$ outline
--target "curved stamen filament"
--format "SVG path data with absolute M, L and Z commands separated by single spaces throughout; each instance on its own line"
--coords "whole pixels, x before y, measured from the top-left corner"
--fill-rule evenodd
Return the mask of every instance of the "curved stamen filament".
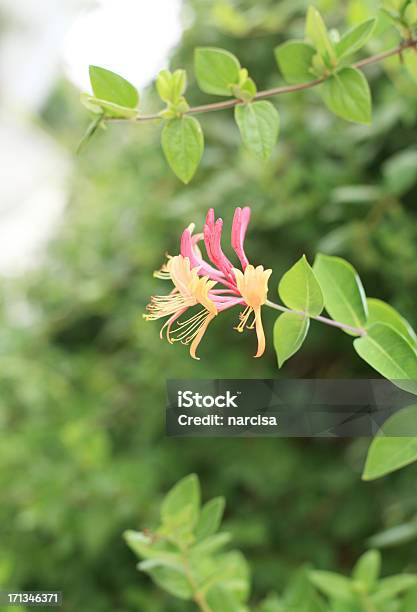
M 150 303 L 147 307 L 149 314 L 145 314 L 144 317 L 147 320 L 154 320 L 174 314 L 187 308 L 194 305 L 196 303 L 195 299 L 186 297 L 179 294 L 172 294 L 165 296 L 153 296 Z
M 186 320 L 178 323 L 176 327 L 171 333 L 172 342 L 177 342 L 179 341 L 184 344 L 188 344 L 196 337 L 210 315 L 210 314 L 206 309 L 202 309 L 200 312 Z
M 247 306 L 245 310 L 239 314 L 239 319 L 240 321 L 237 327 L 233 328 L 236 330 L 240 333 L 242 333 L 247 324 L 249 318 L 253 310 L 250 306 Z
M 161 269 L 161 270 L 156 271 L 153 273 L 153 277 L 156 278 L 164 280 L 171 280 L 171 275 L 169 271 L 165 269 Z

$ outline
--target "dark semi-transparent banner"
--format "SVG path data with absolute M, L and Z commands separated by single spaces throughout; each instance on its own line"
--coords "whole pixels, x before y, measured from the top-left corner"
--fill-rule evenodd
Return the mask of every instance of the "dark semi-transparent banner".
M 370 437 L 375 435 L 394 436 L 417 436 L 417 397 L 415 393 L 417 381 L 396 381 L 361 379 L 345 379 L 341 380 L 321 379 L 264 380 L 254 379 L 204 380 L 177 380 L 167 381 L 166 431 L 169 436 L 185 437 Z

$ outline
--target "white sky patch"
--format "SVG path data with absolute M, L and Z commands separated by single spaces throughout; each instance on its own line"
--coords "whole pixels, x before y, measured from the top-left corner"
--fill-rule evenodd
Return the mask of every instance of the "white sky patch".
M 64 59 L 67 76 L 81 91 L 90 91 L 88 68 L 89 64 L 101 66 L 120 74 L 141 89 L 153 80 L 160 69 L 167 67 L 169 53 L 179 41 L 182 31 L 180 15 L 181 4 L 180 0 L 98 0 L 93 7 L 82 12 L 68 32 L 64 45 Z
M 1 198 L 0 209 L 0 272 L 7 274 L 15 274 L 37 265 L 41 260 L 43 248 L 58 225 L 66 205 L 67 198 L 66 191 L 70 165 L 63 151 L 45 134 L 38 128 L 20 119 L 0 114 L 0 158 L 3 170 L 0 191 Z
M 95 64 L 120 73 L 141 89 L 148 84 L 160 70 L 168 65 L 170 51 L 179 41 L 182 32 L 180 14 L 181 0 L 64 0 L 0 0 L 0 9 L 7 17 L 0 42 L 0 152 L 2 175 L 0 183 L 0 274 L 15 275 L 40 264 L 47 244 L 59 227 L 67 202 L 73 159 L 54 141 L 53 134 L 46 134 L 35 116 L 62 75 L 63 59 L 67 75 L 81 90 L 89 91 L 88 65 Z

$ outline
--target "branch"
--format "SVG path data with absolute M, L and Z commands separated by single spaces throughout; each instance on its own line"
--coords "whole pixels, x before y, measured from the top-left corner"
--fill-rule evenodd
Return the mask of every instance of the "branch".
M 276 310 L 284 312 L 288 312 L 319 321 L 319 322 L 344 330 L 355 333 L 356 335 L 363 336 L 367 334 L 366 330 L 362 328 L 358 328 L 321 316 L 312 316 L 307 313 L 303 311 L 294 310 L 287 308 L 283 306 L 267 300 L 266 305 Z
M 188 581 L 193 592 L 193 599 L 202 612 L 212 612 L 207 602 L 204 594 L 199 590 L 195 580 L 192 573 L 188 559 L 186 549 L 182 549 L 182 558 L 184 570 Z
M 323 77 L 304 83 L 278 87 L 258 92 L 254 97 L 254 100 L 258 100 L 309 89 L 314 87 L 324 82 L 328 77 Z M 361 60 L 353 64 L 353 67 L 360 69 L 368 65 L 381 62 L 388 58 L 396 55 L 400 56 L 405 49 L 417 47 L 417 39 L 413 38 L 403 42 L 395 48 L 369 57 Z M 192 107 L 184 114 L 189 115 L 200 114 L 215 111 L 224 110 L 232 108 L 238 104 L 242 103 L 242 100 L 236 98 L 225 101 Z M 135 118 L 134 121 L 139 123 L 153 121 L 162 119 L 160 115 L 158 113 L 154 114 L 142 115 Z M 115 118 L 107 118 L 106 121 L 117 122 L 124 121 L 131 121 L 131 119 Z

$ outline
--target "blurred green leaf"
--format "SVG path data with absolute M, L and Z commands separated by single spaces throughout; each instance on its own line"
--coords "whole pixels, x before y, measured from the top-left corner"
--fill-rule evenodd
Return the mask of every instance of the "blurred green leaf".
M 313 80 L 313 75 L 311 70 L 312 66 L 312 59 L 316 52 L 313 46 L 300 41 L 289 41 L 275 48 L 275 57 L 281 72 L 286 82 L 290 84 L 295 84 L 307 82 Z
M 293 576 L 284 593 L 284 599 L 282 612 L 289 612 L 297 610 L 299 612 L 325 612 L 326 609 L 324 604 L 312 585 L 309 576 L 310 569 L 307 565 L 301 567 Z
M 254 103 L 240 104 L 236 105 L 235 110 L 235 117 L 244 145 L 257 157 L 263 160 L 267 160 L 271 155 L 278 138 L 279 128 L 279 116 L 278 112 L 270 102 L 264 101 L 252 102 Z
M 201 90 L 207 93 L 216 95 L 225 96 L 233 95 L 233 87 L 239 83 L 240 71 L 240 64 L 237 58 L 231 53 L 225 50 L 211 47 L 200 47 L 195 50 L 195 55 L 194 64 L 196 77 Z
M 242 612 L 242 607 L 239 601 L 235 598 L 231 592 L 219 585 L 215 585 L 208 590 L 206 599 L 209 606 L 210 612 Z
M 197 540 L 203 540 L 208 537 L 214 535 L 218 530 L 222 520 L 225 505 L 225 501 L 223 497 L 218 497 L 209 501 L 202 507 L 195 533 Z
M 352 575 L 353 579 L 365 586 L 367 592 L 371 592 L 378 580 L 381 567 L 381 556 L 378 550 L 369 550 L 361 556 L 354 567 Z
M 383 0 L 382 4 L 383 4 L 384 8 L 386 8 L 391 10 L 400 12 L 408 0 Z
M 410 0 L 406 6 L 404 12 L 404 19 L 407 24 L 407 25 L 412 26 L 411 27 L 416 25 L 417 21 L 417 4 L 414 0 Z
M 417 50 L 413 48 L 409 49 L 405 49 L 402 54 L 404 64 L 408 72 L 414 81 L 417 82 Z
M 335 188 L 332 194 L 333 201 L 338 204 L 368 204 L 379 200 L 381 196 L 381 191 L 378 186 L 368 185 L 343 185 Z
M 145 559 L 150 559 L 162 561 L 169 565 L 178 565 L 178 550 L 174 547 L 169 542 L 148 536 L 143 533 L 129 530 L 124 533 L 124 538 L 127 544 L 136 555 Z
M 349 602 L 353 600 L 353 588 L 350 579 L 336 573 L 322 570 L 311 570 L 309 573 L 310 580 L 316 588 L 329 597 L 338 600 L 343 600 Z
M 192 551 L 194 555 L 205 555 L 212 554 L 218 551 L 231 541 L 231 534 L 226 532 L 220 532 L 207 537 L 199 541 L 193 546 Z
M 250 570 L 247 562 L 243 555 L 237 551 L 232 551 L 222 555 L 217 560 L 216 572 L 218 576 L 218 584 L 231 593 L 236 600 L 242 604 L 246 602 L 249 596 L 250 590 Z
M 381 604 L 401 593 L 410 589 L 417 585 L 417 576 L 409 574 L 401 574 L 403 575 L 394 576 L 382 579 L 379 583 L 375 594 L 372 599 L 377 604 Z
M 380 548 L 395 546 L 400 546 L 417 538 L 417 520 L 394 526 L 377 533 L 368 540 L 368 545 L 373 547 Z
M 164 499 L 161 508 L 161 518 L 163 523 L 170 524 L 177 521 L 177 517 L 181 515 L 187 509 L 187 517 L 189 521 L 188 527 L 192 529 L 198 521 L 200 510 L 200 504 L 201 498 L 200 487 L 198 478 L 195 474 L 191 474 L 178 482 L 168 493 Z
M 151 576 L 157 586 L 174 596 L 184 600 L 189 600 L 193 597 L 193 592 L 188 579 L 184 571 L 180 569 L 175 569 L 168 567 L 162 567 L 158 566 L 149 569 L 143 568 L 142 569 Z
M 409 149 L 400 152 L 388 159 L 384 164 L 382 169 L 386 187 L 389 192 L 399 196 L 407 192 L 417 181 L 417 149 Z
M 346 120 L 366 124 L 371 122 L 372 105 L 370 88 L 366 78 L 360 70 L 352 67 L 345 67 L 326 79 L 324 83 L 320 86 L 322 97 L 327 107 L 336 115 Z
M 197 169 L 204 151 L 204 136 L 198 120 L 193 117 L 183 116 L 184 117 L 169 120 L 164 127 L 162 133 L 162 147 L 166 158 L 170 166 L 179 179 L 186 184 L 190 182 Z
M 324 304 L 327 311 L 333 319 L 345 324 L 359 328 L 365 325 L 367 317 L 367 306 L 365 294 L 360 278 L 354 268 L 347 262 L 341 258 L 322 254 L 318 254 L 313 265 L 313 270 L 319 283 L 324 296 Z M 356 335 L 352 332 L 344 330 L 351 335 Z
M 281 598 L 274 594 L 270 594 L 260 603 L 256 609 L 256 612 L 286 612 L 285 605 Z M 299 612 L 305 612 L 303 609 Z

